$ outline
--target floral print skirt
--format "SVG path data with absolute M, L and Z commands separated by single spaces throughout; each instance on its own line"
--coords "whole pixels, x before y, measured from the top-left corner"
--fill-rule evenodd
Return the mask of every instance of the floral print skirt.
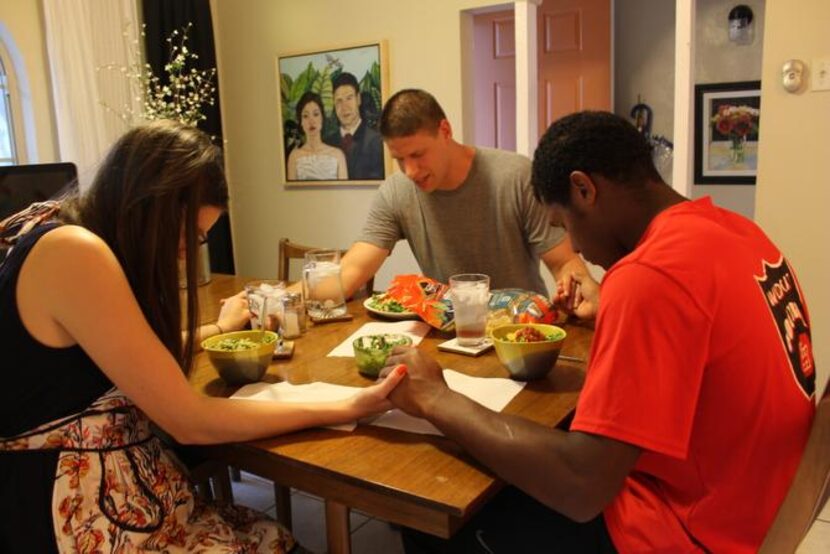
M 180 462 L 151 431 L 147 417 L 116 389 L 112 389 L 82 412 L 10 438 L 0 438 L 0 451 L 51 449 L 60 451 L 53 490 L 52 507 L 53 526 L 59 552 L 99 553 L 108 552 L 128 553 L 145 551 L 233 553 L 288 552 L 296 545 L 289 532 L 262 514 L 240 506 L 206 504 L 197 498 Z

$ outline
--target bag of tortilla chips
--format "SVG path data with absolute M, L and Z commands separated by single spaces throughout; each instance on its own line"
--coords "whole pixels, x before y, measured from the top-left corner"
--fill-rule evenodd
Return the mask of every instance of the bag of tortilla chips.
M 489 303 L 489 310 L 486 333 L 489 334 L 492 329 L 501 325 L 513 323 L 541 323 L 550 324 L 556 322 L 558 318 L 558 312 L 546 297 L 538 293 L 521 289 L 497 289 L 492 291 Z
M 454 327 L 454 314 L 448 286 L 433 279 L 420 275 L 397 275 L 390 284 L 386 293 L 409 310 L 416 313 L 428 324 L 443 331 L 451 331 Z M 489 310 L 487 326 L 487 335 L 493 327 L 511 323 L 554 323 L 557 319 L 558 313 L 549 300 L 540 294 L 520 289 L 497 289 L 492 291 L 488 306 Z
M 397 301 L 407 309 L 419 315 L 426 323 L 440 330 L 451 330 L 454 325 L 451 301 L 445 296 L 449 290 L 448 286 L 433 279 L 420 275 L 410 274 L 394 276 L 385 294 Z

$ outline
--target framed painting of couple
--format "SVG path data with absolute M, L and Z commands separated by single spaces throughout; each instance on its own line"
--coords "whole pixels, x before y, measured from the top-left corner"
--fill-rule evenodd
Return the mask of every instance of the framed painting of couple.
M 388 96 L 388 73 L 385 42 L 379 42 L 331 49 L 282 55 L 277 58 L 277 71 L 280 94 L 279 129 L 282 146 L 281 158 L 285 183 L 289 185 L 342 185 L 379 184 L 390 171 L 391 161 L 385 153 L 378 127 L 383 104 Z

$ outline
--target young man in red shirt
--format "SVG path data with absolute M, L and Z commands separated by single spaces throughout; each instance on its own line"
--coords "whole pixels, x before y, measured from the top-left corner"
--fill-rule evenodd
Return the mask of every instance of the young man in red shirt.
M 695 552 L 753 552 L 758 549 L 788 489 L 806 443 L 814 411 L 814 372 L 808 311 L 792 267 L 754 222 L 714 206 L 708 198 L 689 202 L 662 181 L 654 167 L 648 143 L 627 121 L 606 112 L 581 112 L 556 121 L 542 138 L 533 163 L 534 192 L 548 205 L 552 224 L 565 226 L 578 253 L 607 269 L 585 382 L 570 431 L 551 429 L 517 417 L 494 413 L 445 387 L 438 364 L 414 350 L 396 353 L 389 364 L 406 363 L 410 373 L 389 397 L 399 408 L 429 420 L 498 475 L 530 497 L 511 489 L 474 519 L 452 542 L 443 544 L 414 533 L 405 535 L 411 550 L 515 552 L 550 551 Z M 581 291 L 584 301 L 599 302 L 599 291 L 587 286 Z

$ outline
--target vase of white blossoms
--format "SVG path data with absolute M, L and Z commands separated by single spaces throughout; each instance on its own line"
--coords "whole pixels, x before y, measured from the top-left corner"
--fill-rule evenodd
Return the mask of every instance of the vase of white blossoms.
M 127 66 L 108 65 L 97 68 L 119 70 L 129 80 L 131 93 L 136 101 L 133 105 L 126 104 L 120 109 L 114 109 L 103 101 L 102 104 L 106 110 L 113 113 L 130 126 L 143 121 L 166 119 L 175 120 L 187 125 L 195 126 L 201 121 L 206 119 L 204 112 L 206 106 L 213 106 L 216 89 L 215 83 L 216 69 L 197 69 L 194 62 L 198 59 L 198 55 L 187 47 L 188 35 L 193 24 L 188 24 L 179 30 L 174 30 L 166 40 L 169 52 L 168 59 L 164 66 L 164 77 L 154 74 L 151 64 L 141 61 L 139 39 L 131 40 L 132 45 L 128 54 L 131 60 Z M 146 36 L 142 25 L 141 40 Z M 124 36 L 129 40 L 129 32 L 125 29 Z

